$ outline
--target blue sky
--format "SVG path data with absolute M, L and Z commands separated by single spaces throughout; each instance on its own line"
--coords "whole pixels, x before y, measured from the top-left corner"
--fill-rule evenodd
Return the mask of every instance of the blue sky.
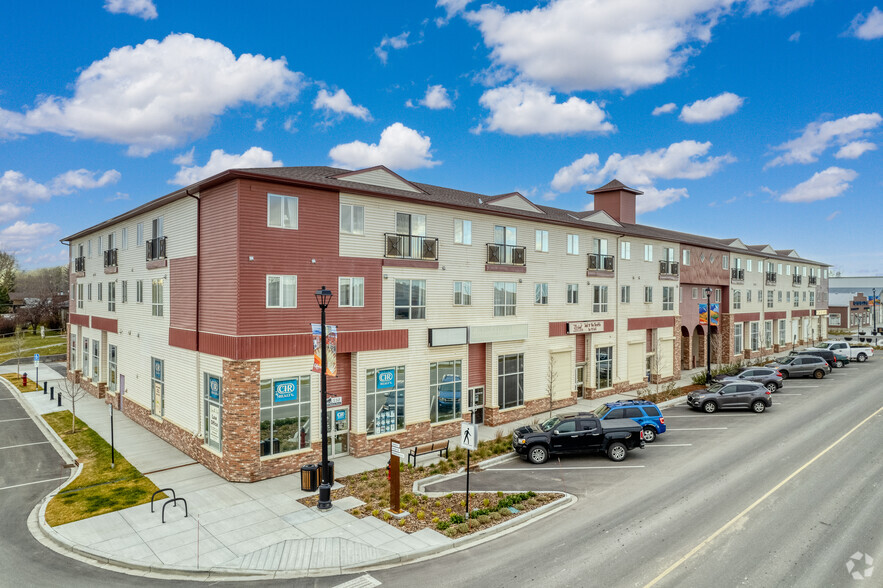
M 410 180 L 490 194 L 519 191 L 536 202 L 579 211 L 592 205 L 586 191 L 616 178 L 645 192 L 638 200 L 639 223 L 797 250 L 802 256 L 827 262 L 846 275 L 883 275 L 881 187 L 883 0 L 561 0 L 483 4 L 464 0 L 323 3 L 132 0 L 84 0 L 77 2 L 13 3 L 5 8 L 4 36 L 0 37 L 0 249 L 14 252 L 25 269 L 67 262 L 58 239 L 229 167 L 332 165 L 355 169 L 383 163 Z

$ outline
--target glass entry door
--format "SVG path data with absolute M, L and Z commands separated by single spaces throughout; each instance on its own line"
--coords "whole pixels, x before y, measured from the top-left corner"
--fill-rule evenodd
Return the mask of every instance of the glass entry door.
M 337 457 L 349 454 L 349 407 L 328 408 L 328 441 L 329 445 L 328 450 L 329 457 Z
M 483 424 L 484 392 L 484 387 L 469 388 L 468 395 L 469 404 L 468 409 L 472 415 L 472 424 Z

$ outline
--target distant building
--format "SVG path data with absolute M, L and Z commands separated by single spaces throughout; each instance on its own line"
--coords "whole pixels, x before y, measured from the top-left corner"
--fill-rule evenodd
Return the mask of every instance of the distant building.
M 828 323 L 831 328 L 852 329 L 870 329 L 875 325 L 879 327 L 883 325 L 883 307 L 880 303 L 880 298 L 883 293 L 883 276 L 841 277 L 829 277 L 829 314 Z

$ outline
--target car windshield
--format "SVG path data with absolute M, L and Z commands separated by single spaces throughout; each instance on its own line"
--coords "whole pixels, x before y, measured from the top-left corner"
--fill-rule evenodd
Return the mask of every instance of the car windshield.
M 779 358 L 775 361 L 779 364 L 783 365 L 787 365 L 794 361 L 795 357 L 782 357 L 784 358 Z
M 814 347 L 816 347 L 820 349 L 826 349 L 832 344 L 828 343 L 819 343 L 819 344 Z
M 553 429 L 561 422 L 560 418 L 556 417 L 552 417 L 541 424 L 540 427 L 543 431 L 547 432 Z
M 722 388 L 723 388 L 725 384 L 721 383 L 714 383 L 709 386 L 708 386 L 707 390 L 710 392 L 717 392 Z
M 612 410 L 607 404 L 602 404 L 592 411 L 597 417 L 602 418 L 608 413 Z

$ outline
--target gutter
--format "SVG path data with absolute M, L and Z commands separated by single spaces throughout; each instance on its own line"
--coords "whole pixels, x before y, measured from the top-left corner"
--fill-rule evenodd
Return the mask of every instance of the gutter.
M 202 412 L 203 405 L 200 391 L 201 364 L 199 320 L 200 316 L 200 258 L 201 216 L 201 198 L 199 193 L 192 194 L 189 188 L 184 189 L 185 195 L 195 199 L 197 207 L 197 218 L 196 231 L 197 235 L 196 246 L 196 270 L 195 321 L 196 351 L 195 374 L 195 383 L 197 406 L 196 414 L 197 416 L 197 422 L 194 430 L 196 438 L 200 438 L 202 424 L 204 416 Z

